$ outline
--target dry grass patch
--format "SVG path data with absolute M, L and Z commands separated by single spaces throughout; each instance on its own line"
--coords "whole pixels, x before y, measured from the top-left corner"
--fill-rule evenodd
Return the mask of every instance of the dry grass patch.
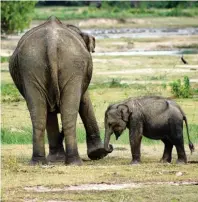
M 58 164 L 54 166 L 37 166 L 33 167 L 28 165 L 29 160 L 31 156 L 32 149 L 32 145 L 3 145 L 2 150 L 2 199 L 7 201 L 14 198 L 18 201 L 26 199 L 37 199 L 38 201 L 51 200 L 62 200 L 87 201 L 100 200 L 99 196 L 103 195 L 104 201 L 109 201 L 113 195 L 118 201 L 121 200 L 121 196 L 126 199 L 130 199 L 127 197 L 135 197 L 134 200 L 143 199 L 141 200 L 152 199 L 156 201 L 161 194 L 159 193 L 166 193 L 167 197 L 161 198 L 163 202 L 168 197 L 172 198 L 176 196 L 183 200 L 179 191 L 183 191 L 182 193 L 185 197 L 189 196 L 192 202 L 195 198 L 194 194 L 196 186 L 188 185 L 184 186 L 158 185 L 154 182 L 184 182 L 188 181 L 198 182 L 198 178 L 197 174 L 198 164 L 175 165 L 176 155 L 175 149 L 173 153 L 173 164 L 163 164 L 159 163 L 163 149 L 162 145 L 142 146 L 142 164 L 135 166 L 130 166 L 129 163 L 131 159 L 129 146 L 115 145 L 115 150 L 107 157 L 98 161 L 92 161 L 87 159 L 85 144 L 80 144 L 79 149 L 81 156 L 85 160 L 82 167 L 66 166 L 62 164 Z M 153 182 L 153 185 L 145 187 L 140 187 L 117 191 L 66 191 L 38 193 L 34 191 L 28 191 L 23 188 L 27 187 L 42 186 L 50 188 L 64 188 L 65 186 L 85 184 L 93 184 L 104 183 L 111 184 L 134 183 L 139 183 L 141 182 Z M 197 151 L 191 156 L 187 148 L 186 149 L 189 160 L 197 160 L 198 151 Z M 182 173 L 181 175 L 177 175 L 178 171 Z M 119 150 L 124 147 L 124 150 Z M 178 191 L 178 194 L 173 194 Z
M 149 37 L 141 38 L 129 38 L 123 37 L 118 39 L 110 38 L 101 39 L 97 39 L 96 44 L 96 52 L 113 52 L 117 51 L 138 50 L 145 50 L 149 51 L 158 50 L 172 50 L 182 48 L 197 48 L 198 46 L 198 36 L 196 35 L 189 35 L 191 36 L 185 35 L 172 35 L 170 36 L 165 36 L 167 37 L 161 36 L 157 36 L 153 38 Z

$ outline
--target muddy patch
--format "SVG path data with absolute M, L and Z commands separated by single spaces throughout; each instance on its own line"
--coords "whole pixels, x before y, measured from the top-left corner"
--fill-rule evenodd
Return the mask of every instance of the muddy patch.
M 187 182 L 152 182 L 138 183 L 134 183 L 116 184 L 108 184 L 104 183 L 98 184 L 87 184 L 71 186 L 67 186 L 63 188 L 52 188 L 43 186 L 25 187 L 23 188 L 27 191 L 40 192 L 53 192 L 72 191 L 88 191 L 92 190 L 96 191 L 113 190 L 129 189 L 134 188 L 139 188 L 152 185 L 165 185 L 178 186 L 197 185 L 198 185 L 198 182 L 189 182 L 185 181 Z

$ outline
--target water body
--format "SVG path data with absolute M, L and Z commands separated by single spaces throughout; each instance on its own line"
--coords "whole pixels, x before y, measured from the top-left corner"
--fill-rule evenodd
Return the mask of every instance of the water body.
M 194 27 L 191 27 L 187 28 L 125 28 L 105 29 L 88 29 L 82 30 L 85 32 L 93 35 L 97 38 L 102 38 L 100 39 L 107 38 L 120 38 L 124 37 L 131 38 L 150 38 L 163 37 L 177 35 L 198 35 L 198 28 Z

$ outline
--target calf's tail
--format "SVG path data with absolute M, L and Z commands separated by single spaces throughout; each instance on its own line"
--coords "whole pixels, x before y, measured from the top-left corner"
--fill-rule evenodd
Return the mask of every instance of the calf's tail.
M 187 133 L 189 145 L 189 147 L 192 155 L 192 151 L 193 153 L 195 149 L 193 144 L 190 139 L 189 134 L 188 124 L 186 116 L 184 115 L 183 119 L 185 122 Z

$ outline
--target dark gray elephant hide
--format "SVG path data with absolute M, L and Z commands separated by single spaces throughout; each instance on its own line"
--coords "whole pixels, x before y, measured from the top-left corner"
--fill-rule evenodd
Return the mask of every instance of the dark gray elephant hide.
M 184 148 L 183 131 L 183 120 L 185 121 L 189 143 L 189 145 L 191 152 L 194 150 L 194 147 L 190 140 L 189 135 L 188 128 L 187 119 L 184 113 L 180 107 L 172 100 L 161 97 L 153 96 L 148 97 L 131 98 L 122 102 L 114 104 L 109 106 L 105 113 L 105 147 L 108 152 L 109 146 L 110 136 L 114 133 L 117 140 L 123 131 L 127 128 L 129 129 L 129 135 L 132 157 L 132 164 L 140 162 L 140 148 L 142 136 L 153 139 L 158 140 L 162 140 L 165 146 L 163 155 L 162 162 L 171 162 L 172 156 L 172 149 L 174 144 L 177 150 L 178 158 L 178 162 L 182 162 L 186 163 L 187 160 Z
M 92 159 L 97 159 L 102 158 L 107 154 L 101 141 L 99 130 L 87 89 L 91 79 L 93 66 L 90 51 L 94 50 L 95 44 L 89 45 L 94 42 L 90 40 L 86 41 L 83 37 L 85 34 L 75 31 L 63 24 L 56 17 L 50 17 L 46 22 L 32 29 L 25 34 L 18 43 L 17 47 L 11 57 L 9 67 L 10 72 L 15 84 L 27 103 L 28 108 L 31 117 L 33 129 L 33 144 L 32 165 L 41 162 L 46 163 L 44 143 L 44 131 L 47 130 L 49 145 L 49 154 L 48 159 L 51 161 L 57 161 L 65 159 L 66 164 L 74 164 L 78 165 L 82 164 L 78 151 L 76 136 L 76 123 L 78 112 L 79 112 L 85 126 L 86 131 L 87 149 L 88 156 Z M 66 155 L 63 146 L 63 138 L 60 133 L 58 124 L 57 113 L 61 113 L 61 120 L 65 139 Z M 92 50 L 87 48 L 92 46 Z

